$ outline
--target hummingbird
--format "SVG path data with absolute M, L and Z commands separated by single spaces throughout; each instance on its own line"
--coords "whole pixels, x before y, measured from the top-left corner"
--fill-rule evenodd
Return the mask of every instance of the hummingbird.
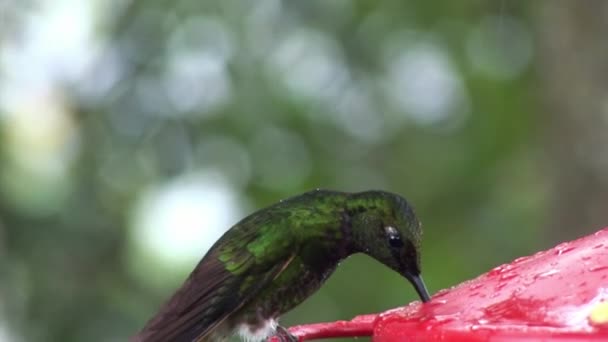
M 284 200 L 253 213 L 231 227 L 209 250 L 182 285 L 159 311 L 132 340 L 132 342 L 215 342 L 224 341 L 237 332 L 246 341 L 261 341 L 273 335 L 284 341 L 298 341 L 283 327 L 278 325 L 279 316 L 295 307 L 319 289 L 341 261 L 354 253 L 365 253 L 406 278 L 413 286 L 423 303 L 430 299 L 421 275 L 420 257 L 421 226 L 412 208 L 404 198 L 396 194 L 383 191 L 370 191 L 351 193 L 317 189 Z

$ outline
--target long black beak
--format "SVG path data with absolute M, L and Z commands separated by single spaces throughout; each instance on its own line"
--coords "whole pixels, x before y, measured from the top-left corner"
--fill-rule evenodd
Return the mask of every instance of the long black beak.
M 421 275 L 409 275 L 408 274 L 407 279 L 411 282 L 419 296 L 422 302 L 427 302 L 431 299 L 429 295 Z

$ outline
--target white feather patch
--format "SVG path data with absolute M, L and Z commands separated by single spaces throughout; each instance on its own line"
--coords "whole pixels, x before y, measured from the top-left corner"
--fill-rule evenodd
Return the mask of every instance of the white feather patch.
M 253 326 L 245 323 L 238 325 L 238 334 L 247 342 L 260 342 L 265 340 L 269 337 L 275 333 L 278 323 L 275 319 L 268 319 L 260 326 L 257 325 Z

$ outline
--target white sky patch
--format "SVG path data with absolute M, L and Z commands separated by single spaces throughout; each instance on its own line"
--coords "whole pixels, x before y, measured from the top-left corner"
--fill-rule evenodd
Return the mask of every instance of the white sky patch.
M 243 212 L 238 196 L 238 192 L 221 176 L 215 173 L 205 173 L 185 175 L 144 193 L 134 211 L 133 236 L 134 243 L 147 255 L 152 255 L 157 257 L 167 265 L 191 265 L 199 260 L 219 237 L 241 217 Z

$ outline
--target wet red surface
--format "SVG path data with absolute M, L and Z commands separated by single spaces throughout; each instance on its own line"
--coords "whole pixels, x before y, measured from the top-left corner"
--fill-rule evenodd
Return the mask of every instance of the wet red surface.
M 339 337 L 371 336 L 373 332 L 374 324 L 379 315 L 376 314 L 358 316 L 350 321 L 339 321 L 328 323 L 321 323 L 295 326 L 288 329 L 294 335 L 300 337 L 300 340 L 306 340 Z
M 377 315 L 367 315 L 358 317 L 353 320 L 293 327 L 290 331 L 303 340 L 322 338 L 350 336 L 373 336 L 373 340 L 378 342 L 413 341 L 608 341 L 608 322 L 591 320 L 590 315 L 594 309 L 598 318 L 608 314 L 608 275 L 608 227 L 594 234 L 581 239 L 561 244 L 549 250 L 515 260 L 511 263 L 499 266 L 475 279 L 435 294 L 430 302 L 423 305 L 418 302 Z

